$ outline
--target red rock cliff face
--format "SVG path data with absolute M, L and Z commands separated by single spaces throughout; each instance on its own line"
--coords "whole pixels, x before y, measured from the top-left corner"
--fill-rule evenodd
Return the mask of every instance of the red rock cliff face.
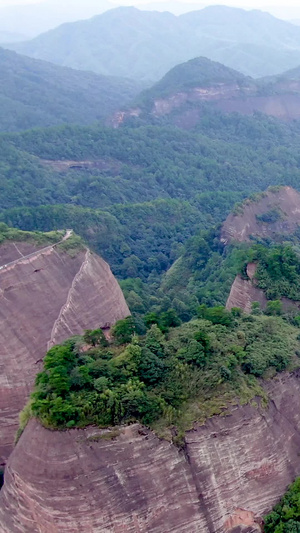
M 263 290 L 255 286 L 252 281 L 247 279 L 243 279 L 240 275 L 237 275 L 231 287 L 230 293 L 226 303 L 226 308 L 230 310 L 235 307 L 240 307 L 245 313 L 250 313 L 252 309 L 252 302 L 259 302 L 261 309 L 265 309 L 267 303 L 267 299 Z
M 36 420 L 30 421 L 8 462 L 5 475 L 5 483 L 0 495 L 0 533 L 73 533 L 77 532 L 118 533 L 167 533 L 171 532 L 202 533 L 252 533 L 260 531 L 261 518 L 283 494 L 287 486 L 300 472 L 299 448 L 300 444 L 300 375 L 286 375 L 277 378 L 268 385 L 267 390 L 271 399 L 266 409 L 247 406 L 234 408 L 229 416 L 214 418 L 186 434 L 185 452 L 181 452 L 170 443 L 158 439 L 153 433 L 138 425 L 120 428 L 120 435 L 113 440 L 100 438 L 96 441 L 90 438 L 102 432 L 96 428 L 55 432 L 43 429 Z
M 35 375 L 40 369 L 41 358 L 52 345 L 60 342 L 74 334 L 81 334 L 84 329 L 114 324 L 116 320 L 129 316 L 129 311 L 120 288 L 109 267 L 102 259 L 87 250 L 80 251 L 74 258 L 52 246 L 31 256 L 23 259 L 0 270 L 0 449 L 0 464 L 6 460 L 12 448 L 15 432 L 18 426 L 18 414 L 25 404 L 33 385 Z M 34 245 L 17 244 L 18 251 L 13 244 L 0 249 L 1 265 L 19 258 L 22 253 L 33 253 Z
M 274 192 L 269 190 L 257 201 L 247 200 L 243 205 L 241 214 L 238 215 L 230 214 L 227 218 L 223 225 L 221 233 L 221 241 L 225 244 L 232 242 L 240 242 L 249 241 L 251 236 L 276 238 L 276 234 L 281 235 L 293 233 L 300 224 L 300 193 L 290 187 L 282 187 Z M 252 302 L 256 301 L 260 303 L 262 310 L 267 306 L 267 299 L 263 290 L 259 289 L 255 284 L 255 274 L 256 266 L 250 263 L 247 268 L 248 279 L 243 279 L 241 275 L 237 275 L 232 285 L 231 290 L 226 304 L 227 310 L 238 306 L 246 312 L 251 312 Z M 265 214 L 275 209 L 278 213 L 278 219 L 270 223 L 261 222 L 258 217 Z M 299 302 L 293 302 L 283 298 L 282 301 L 284 309 L 295 306 L 299 309 Z
M 233 83 L 217 83 L 210 87 L 197 87 L 178 92 L 173 93 L 165 97 L 155 99 L 150 113 L 155 116 L 165 116 L 177 109 L 177 116 L 173 118 L 174 122 L 179 126 L 185 129 L 193 128 L 199 121 L 202 115 L 201 106 L 202 102 L 208 102 L 214 107 L 226 113 L 237 112 L 244 115 L 251 115 L 255 112 L 260 112 L 283 120 L 288 121 L 300 118 L 300 82 L 296 80 L 291 80 L 283 82 L 277 82 L 273 88 L 273 94 L 265 95 L 260 94 L 260 90 L 250 80 L 248 86 L 243 86 Z M 116 128 L 129 118 L 133 116 L 139 116 L 142 111 L 139 107 L 128 111 L 118 111 L 107 123 Z M 194 104 L 193 109 L 190 111 L 185 108 L 187 103 Z
M 291 187 L 285 186 L 274 192 L 267 190 L 258 201 L 253 201 L 249 200 L 244 203 L 241 214 L 236 215 L 232 214 L 229 215 L 223 225 L 221 235 L 221 240 L 226 244 L 231 241 L 245 242 L 249 240 L 250 236 L 273 237 L 277 234 L 286 234 L 293 233 L 300 224 L 300 193 Z M 260 222 L 257 217 L 265 214 L 272 209 L 278 209 L 279 217 L 276 221 L 269 223 Z

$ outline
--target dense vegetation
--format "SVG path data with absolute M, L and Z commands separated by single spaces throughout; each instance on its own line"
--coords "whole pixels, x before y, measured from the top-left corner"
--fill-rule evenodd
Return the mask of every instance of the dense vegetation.
M 287 184 L 297 186 L 299 182 L 300 132 L 298 124 L 281 124 L 275 120 L 260 116 L 252 117 L 226 116 L 207 110 L 197 132 L 185 132 L 170 126 L 136 126 L 113 130 L 97 126 L 88 128 L 69 126 L 44 130 L 33 130 L 17 135 L 1 136 L 0 141 L 1 163 L 0 167 L 1 187 L 0 219 L 10 225 L 26 230 L 49 230 L 71 227 L 85 239 L 92 248 L 108 260 L 113 270 L 120 278 L 137 277 L 159 283 L 158 277 L 182 254 L 183 244 L 200 230 L 207 229 L 222 221 L 236 201 L 275 184 Z M 99 163 L 99 167 L 57 171 L 51 164 L 42 164 L 38 158 L 53 160 L 89 161 Z M 220 298 L 210 303 L 220 303 Z
M 265 517 L 264 533 L 299 533 L 300 529 L 300 478 L 297 479 L 290 487 L 279 503 L 276 505 L 271 513 Z
M 237 84 L 241 86 L 251 84 L 251 80 L 242 74 L 219 63 L 210 60 L 205 57 L 198 57 L 176 66 L 169 71 L 162 79 L 149 89 L 142 92 L 137 99 L 138 102 L 145 105 L 153 101 L 154 98 L 161 98 L 197 87 L 208 87 L 221 84 Z
M 72 69 L 56 66 L 49 63 L 28 58 L 0 48 L 0 64 L 1 76 L 0 99 L 0 131 L 12 131 L 28 129 L 34 127 L 46 127 L 66 123 L 88 124 L 104 118 L 110 115 L 121 106 L 131 101 L 144 86 L 131 80 L 101 76 L 88 72 L 78 72 Z
M 264 290 L 268 300 L 276 300 L 285 297 L 294 300 L 300 300 L 300 262 L 299 249 L 298 253 L 289 245 L 272 245 L 269 247 L 259 245 L 252 248 L 249 252 L 249 258 L 253 261 L 258 262 L 258 264 L 255 276 L 258 286 Z
M 263 394 L 255 378 L 269 373 L 283 370 L 293 362 L 299 343 L 298 338 L 299 330 L 285 322 L 280 317 L 246 316 L 236 309 L 230 313 L 221 307 L 209 308 L 203 306 L 198 309 L 199 318 L 180 326 L 175 314 L 170 310 L 159 318 L 148 314 L 145 321 L 149 328 L 146 335 L 136 336 L 134 319 L 128 318 L 117 322 L 113 330 L 113 343 L 108 343 L 101 330 L 87 331 L 83 337 L 75 337 L 49 350 L 44 361 L 44 370 L 36 377 L 36 387 L 31 399 L 31 412 L 47 426 L 60 428 L 86 425 L 90 423 L 107 426 L 135 420 L 148 424 L 158 423 L 161 427 L 170 423 L 185 424 L 193 418 L 202 418 L 219 411 L 222 402 L 237 400 L 247 401 L 257 393 Z M 90 345 L 87 352 L 86 343 Z
M 22 231 L 17 229 L 8 227 L 5 223 L 0 223 L 0 244 L 11 241 L 24 242 L 24 241 L 29 242 L 35 243 L 38 245 L 44 244 L 46 246 L 58 242 L 63 239 L 64 232 L 54 231 L 46 233 L 36 232 L 38 231 L 32 232 Z

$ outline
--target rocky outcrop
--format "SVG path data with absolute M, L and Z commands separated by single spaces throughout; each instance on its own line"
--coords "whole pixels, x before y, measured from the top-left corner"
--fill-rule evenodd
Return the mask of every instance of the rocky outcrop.
M 190 533 L 256 533 L 261 530 L 261 518 L 278 501 L 288 485 L 300 472 L 299 450 L 300 446 L 300 374 L 285 374 L 274 379 L 265 387 L 271 399 L 267 408 L 248 405 L 232 408 L 230 415 L 211 418 L 204 426 L 196 426 L 185 435 L 185 450 L 180 451 L 171 443 L 158 439 L 151 431 L 136 424 L 113 431 L 91 428 L 61 432 L 45 430 L 35 419 L 30 421 L 12 454 L 6 467 L 4 487 L 0 494 L 0 533 L 72 533 L 84 531 L 102 533 L 149 533 L 183 532 Z
M 265 309 L 267 303 L 267 299 L 263 290 L 256 287 L 250 279 L 244 279 L 241 275 L 237 275 L 231 287 L 230 293 L 226 303 L 226 307 L 229 311 L 233 308 L 237 307 L 241 309 L 246 313 L 250 313 L 252 309 L 252 302 L 260 302 L 260 309 Z
M 248 263 L 246 268 L 247 278 L 243 278 L 240 274 L 237 275 L 231 287 L 230 293 L 226 303 L 226 308 L 229 310 L 236 307 L 242 309 L 245 313 L 250 313 L 252 309 L 252 302 L 258 302 L 261 309 L 265 309 L 267 304 L 267 299 L 263 290 L 257 287 L 255 283 L 255 276 L 257 265 L 254 263 Z
M 121 430 L 116 438 L 110 439 L 109 434 L 94 428 L 64 432 L 49 432 L 32 419 L 27 427 L 9 461 L 5 473 L 6 484 L 1 496 L 0 531 L 57 533 L 68 532 L 157 532 L 195 533 L 204 529 L 206 519 L 199 514 L 198 495 L 188 463 L 172 444 L 158 439 L 154 434 L 138 425 L 129 426 Z M 15 515 L 8 516 L 13 507 Z
M 220 239 L 225 245 L 231 242 L 241 242 L 250 241 L 251 237 L 270 238 L 276 241 L 277 239 L 282 240 L 282 235 L 293 234 L 300 224 L 300 193 L 291 187 L 281 187 L 277 189 L 269 189 L 260 195 L 259 194 L 257 199 L 250 199 L 246 200 L 239 210 L 239 214 L 230 214 L 225 221 L 222 227 Z M 256 301 L 260 303 L 261 309 L 265 309 L 267 304 L 267 299 L 264 291 L 256 286 L 255 277 L 256 265 L 250 263 L 247 267 L 247 278 L 243 278 L 240 274 L 237 275 L 231 287 L 230 293 L 226 304 L 226 308 L 240 307 L 244 312 L 251 313 L 252 302 Z M 300 303 L 289 300 L 286 298 L 282 298 L 283 309 L 287 310 L 294 307 L 299 308 Z
M 34 245 L 27 243 L 16 243 L 0 247 L 1 265 L 6 265 L 0 269 L 0 457 L 0 464 L 5 462 L 12 448 L 15 433 L 18 426 L 18 414 L 25 404 L 33 385 L 35 375 L 40 369 L 43 356 L 52 345 L 60 342 L 72 335 L 82 333 L 84 329 L 89 328 L 111 326 L 116 320 L 129 316 L 129 311 L 120 288 L 108 265 L 99 257 L 87 250 L 82 250 L 72 256 L 53 245 L 38 251 Z
M 174 91 L 167 96 L 159 98 L 152 98 L 152 102 L 147 102 L 151 106 L 150 115 L 157 117 L 169 115 L 175 111 L 176 113 L 171 119 L 176 125 L 185 129 L 193 128 L 199 121 L 203 114 L 202 103 L 208 103 L 214 108 L 226 113 L 238 113 L 244 115 L 253 115 L 256 111 L 286 121 L 296 120 L 300 118 L 300 82 L 296 80 L 290 80 L 283 82 L 274 82 L 272 86 L 267 84 L 256 85 L 252 78 L 245 78 L 244 84 L 236 83 L 216 83 L 209 87 L 202 86 L 194 87 L 179 92 Z M 143 108 L 137 108 L 124 111 L 116 112 L 108 123 L 116 128 L 130 118 L 140 116 Z
M 277 234 L 283 235 L 293 233 L 300 224 L 300 193 L 291 187 L 286 186 L 275 189 L 269 189 L 255 200 L 246 200 L 240 210 L 240 214 L 230 214 L 227 218 L 223 225 L 221 233 L 221 241 L 226 244 L 232 241 L 242 242 L 250 240 L 250 236 L 254 236 L 275 238 Z M 268 222 L 263 222 L 268 213 L 277 211 L 277 218 Z

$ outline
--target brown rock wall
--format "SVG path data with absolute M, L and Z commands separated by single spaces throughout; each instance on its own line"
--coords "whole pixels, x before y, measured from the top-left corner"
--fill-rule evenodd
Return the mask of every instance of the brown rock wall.
M 160 440 L 150 431 L 137 424 L 120 429 L 120 435 L 111 440 L 100 438 L 96 441 L 90 437 L 101 432 L 98 428 L 53 432 L 42 428 L 36 420 L 30 421 L 7 464 L 4 487 L 0 494 L 0 533 L 69 533 L 81 532 L 114 533 L 174 533 L 258 533 L 261 529 L 261 518 L 280 498 L 288 486 L 300 472 L 299 450 L 300 446 L 300 374 L 282 374 L 265 386 L 271 398 L 268 408 L 251 406 L 235 407 L 229 416 L 214 417 L 203 426 L 197 426 L 186 434 L 185 453 L 181 452 L 170 443 Z
M 205 517 L 201 517 L 198 510 L 199 504 L 191 473 L 183 455 L 168 442 L 159 440 L 154 434 L 135 425 L 122 429 L 120 435 L 115 441 L 102 439 L 97 442 L 88 440 L 91 435 L 100 433 L 98 429 L 75 430 L 62 433 L 47 431 L 32 419 L 11 457 L 6 469 L 6 489 L 1 493 L 2 503 L 0 514 L 0 531 L 40 533 L 86 532 L 143 533 L 154 532 L 195 533 L 206 529 Z
M 18 426 L 18 414 L 26 402 L 33 384 L 36 373 L 40 370 L 40 362 L 48 348 L 74 334 L 80 334 L 85 329 L 112 324 L 117 320 L 129 315 L 129 311 L 120 288 L 106 263 L 100 258 L 87 251 L 82 251 L 74 257 L 50 247 L 46 250 L 28 258 L 23 259 L 7 268 L 0 270 L 0 464 L 6 460 L 12 448 L 15 432 Z
M 231 287 L 230 293 L 227 300 L 226 304 L 226 308 L 230 310 L 235 307 L 240 307 L 245 313 L 250 313 L 252 309 L 252 302 L 256 301 L 260 303 L 261 309 L 265 309 L 267 303 L 267 299 L 263 290 L 256 287 L 250 279 L 243 279 L 241 275 L 237 275 Z
M 221 240 L 226 244 L 231 241 L 235 241 L 240 242 L 249 241 L 250 236 L 269 237 L 273 237 L 277 234 L 286 234 L 293 233 L 300 224 L 300 193 L 291 187 L 285 186 L 274 192 L 267 190 L 261 198 L 257 201 L 247 200 L 242 209 L 242 213 L 238 215 L 230 214 L 227 218 L 223 225 L 221 235 Z M 264 214 L 273 209 L 278 209 L 281 217 L 273 223 L 262 223 L 256 217 Z

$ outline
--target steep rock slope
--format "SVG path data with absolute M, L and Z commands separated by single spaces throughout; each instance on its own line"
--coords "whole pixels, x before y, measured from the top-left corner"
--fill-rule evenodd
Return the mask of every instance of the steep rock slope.
M 226 308 L 230 310 L 231 309 L 237 307 L 243 309 L 245 312 L 250 313 L 252 309 L 252 302 L 259 302 L 261 309 L 265 309 L 267 303 L 267 299 L 265 294 L 263 290 L 256 286 L 253 279 L 255 275 L 256 265 L 250 262 L 247 266 L 247 271 L 248 279 L 244 279 L 240 274 L 237 275 L 231 287 L 230 293 L 227 300 L 226 304 Z
M 269 189 L 256 200 L 246 200 L 241 208 L 241 214 L 230 214 L 227 218 L 223 225 L 221 235 L 221 241 L 226 244 L 230 242 L 242 242 L 249 241 L 251 236 L 258 237 L 276 239 L 276 235 L 285 235 L 293 233 L 300 224 L 300 194 L 294 189 L 290 187 L 282 187 L 277 190 Z M 227 310 L 238 306 L 246 312 L 251 312 L 252 302 L 256 301 L 259 302 L 262 309 L 266 308 L 267 300 L 264 291 L 255 285 L 255 274 L 256 266 L 250 263 L 247 268 L 248 279 L 244 279 L 241 275 L 237 275 L 232 285 L 226 304 Z M 285 309 L 295 306 L 299 307 L 298 303 L 287 299 L 283 297 L 282 302 Z
M 300 392 L 300 377 L 298 373 L 281 375 L 265 387 L 271 398 L 267 408 L 247 406 L 233 408 L 229 416 L 215 417 L 202 426 L 197 426 L 186 434 L 184 453 L 168 442 L 160 440 L 150 431 L 137 424 L 121 428 L 113 434 L 94 428 L 56 432 L 46 430 L 35 420 L 30 421 L 7 464 L 4 487 L 0 495 L 0 533 L 30 533 L 95 531 L 100 532 L 164 533 L 168 531 L 194 533 L 254 532 L 261 531 L 261 518 L 280 497 L 288 485 L 300 471 L 299 451 L 300 441 L 300 417 L 298 408 Z
M 223 225 L 221 235 L 221 240 L 226 244 L 232 241 L 242 242 L 249 241 L 250 236 L 268 237 L 273 238 L 277 234 L 289 234 L 294 232 L 300 223 L 300 193 L 291 187 L 287 186 L 273 189 L 269 189 L 253 200 L 246 200 L 242 206 L 239 214 L 230 213 Z
M 129 311 L 121 290 L 108 265 L 99 257 L 84 249 L 72 256 L 52 245 L 34 252 L 34 246 L 27 243 L 13 243 L 4 245 L 0 250 L 1 265 L 5 265 L 0 270 L 0 336 L 1 340 L 0 357 L 0 463 L 4 463 L 10 453 L 18 423 L 18 414 L 23 407 L 31 390 L 35 375 L 39 371 L 41 359 L 48 348 L 74 334 L 81 334 L 85 328 L 113 325 L 116 320 L 129 316 Z

